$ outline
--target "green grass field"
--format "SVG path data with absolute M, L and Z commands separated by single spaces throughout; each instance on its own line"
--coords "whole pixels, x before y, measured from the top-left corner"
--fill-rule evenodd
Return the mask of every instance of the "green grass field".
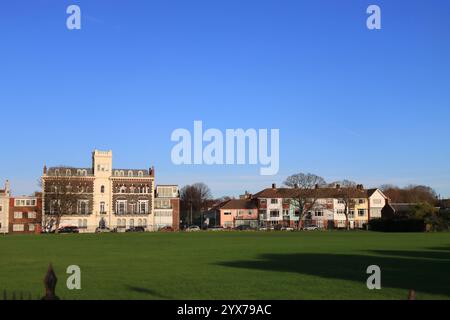
M 450 233 L 397 234 L 362 232 L 215 232 L 209 233 L 86 234 L 76 235 L 12 235 L 0 237 L 0 300 L 4 292 L 30 292 L 33 298 L 43 294 L 43 279 L 49 262 L 53 262 L 58 278 L 57 294 L 64 299 L 405 299 L 410 288 L 417 290 L 417 299 L 450 299 Z M 366 267 L 373 264 L 381 266 L 383 290 L 371 291 L 366 288 Z M 65 272 L 68 265 L 79 265 L 82 271 L 82 291 L 69 291 L 65 285 L 68 276 Z

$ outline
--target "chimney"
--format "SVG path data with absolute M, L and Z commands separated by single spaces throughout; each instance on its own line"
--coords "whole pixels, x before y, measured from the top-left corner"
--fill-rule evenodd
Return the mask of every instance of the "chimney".
M 9 180 L 6 180 L 5 185 L 5 190 L 6 194 L 9 194 L 10 192 L 10 184 Z
M 149 170 L 149 175 L 152 177 L 154 177 L 155 173 L 155 170 L 153 165 Z
M 362 184 L 358 184 L 357 187 L 358 190 L 363 190 L 364 188 Z
M 276 189 L 276 184 L 274 183 L 272 183 L 272 189 Z
M 319 184 L 315 184 L 315 189 L 319 189 Z
M 47 169 L 46 165 L 44 165 L 43 172 L 44 175 L 48 174 L 47 173 Z
M 336 189 L 340 189 L 340 184 L 336 184 L 335 187 Z

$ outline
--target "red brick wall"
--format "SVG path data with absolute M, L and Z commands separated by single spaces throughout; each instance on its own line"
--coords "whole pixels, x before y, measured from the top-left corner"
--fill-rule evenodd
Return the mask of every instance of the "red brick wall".
M 172 226 L 175 231 L 179 231 L 180 219 L 180 200 L 178 199 L 171 199 L 171 203 L 173 210 L 172 219 L 173 217 L 173 226 Z
M 36 206 L 24 206 L 26 207 L 21 206 L 15 207 L 15 200 L 20 198 L 10 198 L 9 215 L 9 233 L 23 234 L 24 233 L 36 233 L 41 230 L 40 226 L 42 221 L 42 197 L 36 197 Z M 13 231 L 13 224 L 24 224 L 24 231 Z M 22 219 L 14 219 L 14 212 L 22 212 Z M 36 218 L 28 218 L 28 212 L 36 212 Z M 29 224 L 35 224 L 35 231 L 29 231 Z

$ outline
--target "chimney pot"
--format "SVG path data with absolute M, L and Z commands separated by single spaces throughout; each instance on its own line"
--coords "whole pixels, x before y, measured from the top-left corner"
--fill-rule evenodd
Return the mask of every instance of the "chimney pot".
M 276 189 L 276 184 L 274 183 L 272 183 L 272 189 Z

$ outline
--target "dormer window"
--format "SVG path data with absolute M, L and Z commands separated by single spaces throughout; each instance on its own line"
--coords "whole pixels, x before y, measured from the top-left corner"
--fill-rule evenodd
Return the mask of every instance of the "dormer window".
M 130 171 L 128 171 L 128 177 L 133 177 L 133 173 L 130 169 Z
M 139 177 L 143 177 L 143 172 L 141 171 L 139 171 L 138 174 Z
M 69 176 L 71 175 L 71 170 L 69 169 L 66 170 L 66 175 Z

